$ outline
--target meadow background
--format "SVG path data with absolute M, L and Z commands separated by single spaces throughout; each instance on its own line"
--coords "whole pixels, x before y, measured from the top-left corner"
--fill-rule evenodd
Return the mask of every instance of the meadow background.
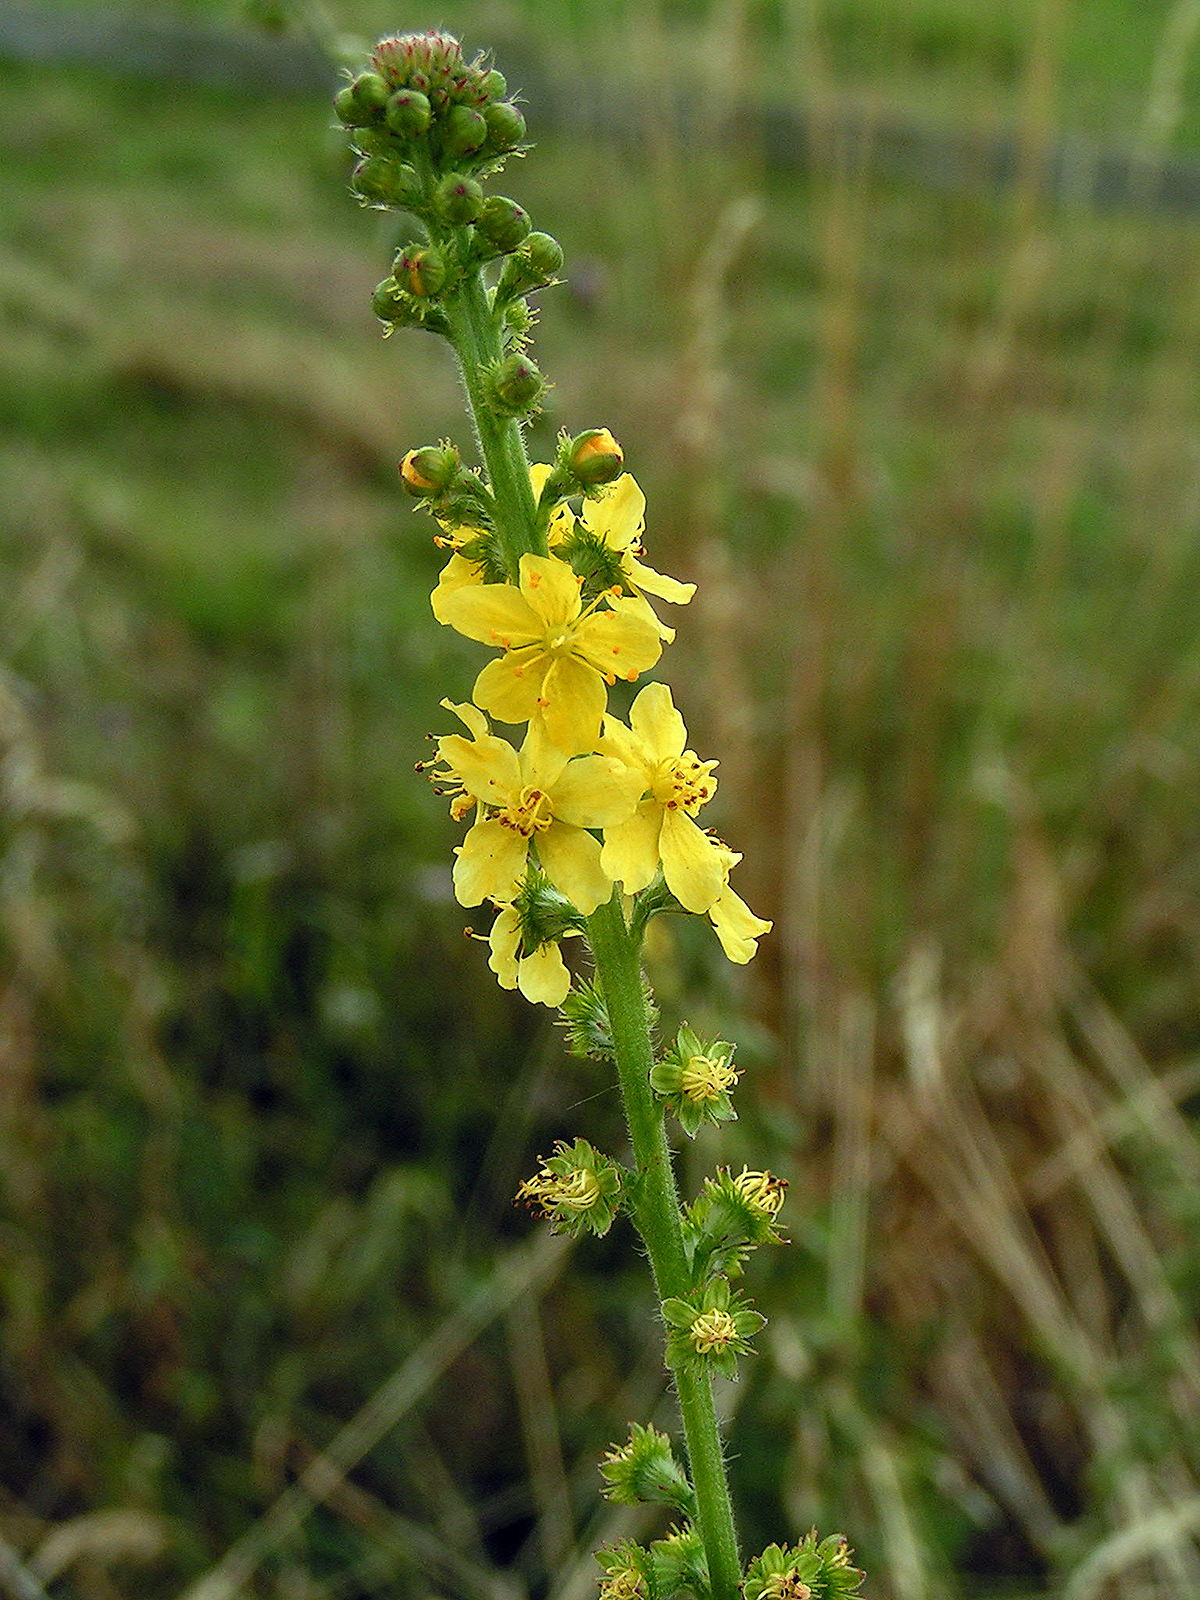
M 681 928 L 650 952 L 664 1012 L 740 1040 L 742 1121 L 684 1154 L 690 1183 L 718 1159 L 786 1175 L 792 1244 L 753 1263 L 749 1287 L 772 1320 L 741 1384 L 724 1392 L 746 1544 L 841 1528 L 858 1548 L 873 1600 L 1194 1600 L 1200 1592 L 1200 849 L 1200 7 L 1191 0 L 613 0 L 448 1 L 435 11 L 329 0 L 320 16 L 270 0 L 127 8 L 25 12 L 26 42 L 0 60 L 0 1593 L 23 1600 L 586 1600 L 597 1541 L 655 1529 L 651 1514 L 598 1503 L 595 1460 L 631 1417 L 669 1417 L 646 1278 L 623 1232 L 569 1251 L 541 1237 L 510 1196 L 556 1136 L 621 1146 L 615 1095 L 545 1018 L 498 991 L 448 892 L 452 827 L 411 766 L 478 659 L 427 612 L 439 558 L 395 478 L 405 448 L 466 429 L 448 350 L 416 333 L 382 341 L 368 298 L 391 257 L 392 225 L 354 206 L 317 56 L 291 56 L 312 25 L 341 37 L 447 24 L 527 89 L 534 151 L 504 185 L 566 249 L 568 285 L 545 294 L 537 356 L 555 386 L 530 448 L 544 459 L 560 426 L 611 425 L 650 498 L 649 559 L 702 585 L 666 666 L 700 751 L 722 757 L 719 827 L 746 855 L 738 886 L 777 929 L 749 970 L 732 973 L 703 929 Z M 241 68 L 225 74 L 183 29 L 220 30 Z

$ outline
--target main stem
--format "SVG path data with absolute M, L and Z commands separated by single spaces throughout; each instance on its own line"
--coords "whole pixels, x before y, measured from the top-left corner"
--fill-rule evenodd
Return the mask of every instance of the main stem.
M 647 1247 L 659 1299 L 686 1295 L 690 1286 L 681 1212 L 662 1110 L 649 1084 L 653 1053 L 638 942 L 626 925 L 618 892 L 589 918 L 588 937 L 607 1006 L 617 1068 L 636 1163 L 634 1221 Z M 473 271 L 444 303 L 496 509 L 497 532 L 511 578 L 516 578 L 522 553 L 546 554 L 546 538 L 538 518 L 520 426 L 492 410 L 485 391 L 485 370 L 501 356 L 500 332 L 480 274 Z M 696 1525 L 705 1548 L 713 1600 L 737 1600 L 741 1573 L 735 1527 L 710 1379 L 706 1374 L 680 1370 L 674 1375 L 697 1506 Z
M 638 943 L 627 927 L 617 893 L 589 918 L 588 936 L 609 1015 L 610 1030 L 636 1165 L 633 1218 L 648 1250 L 659 1299 L 685 1295 L 691 1284 L 683 1243 L 682 1218 L 662 1110 L 648 1082 L 653 1055 Z M 705 1374 L 680 1370 L 674 1375 L 697 1504 L 696 1522 L 707 1557 L 713 1600 L 735 1600 L 740 1580 L 740 1558 L 710 1377 Z

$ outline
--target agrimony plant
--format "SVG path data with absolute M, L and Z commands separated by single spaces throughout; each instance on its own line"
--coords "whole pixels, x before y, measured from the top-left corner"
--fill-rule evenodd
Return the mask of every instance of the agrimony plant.
M 425 770 L 465 831 L 452 869 L 455 894 L 464 907 L 493 906 L 489 962 L 501 985 L 562 1013 L 574 1048 L 616 1070 L 629 1127 L 633 1164 L 626 1166 L 580 1139 L 558 1145 L 518 1194 L 559 1231 L 602 1234 L 623 1214 L 643 1238 L 660 1303 L 665 1359 L 673 1375 L 686 1449 L 681 1461 L 667 1436 L 639 1423 L 600 1463 L 605 1492 L 613 1501 L 667 1503 L 678 1519 L 667 1536 L 645 1546 L 627 1541 L 598 1553 L 601 1600 L 735 1600 L 830 1600 L 856 1592 L 861 1578 L 840 1535 L 771 1548 L 742 1565 L 712 1392 L 713 1375 L 733 1376 L 765 1321 L 733 1281 L 755 1247 L 776 1241 L 785 1185 L 767 1171 L 717 1172 L 689 1206 L 681 1206 L 672 1165 L 669 1123 L 694 1136 L 703 1123 L 729 1121 L 738 1074 L 728 1042 L 703 1040 L 686 1024 L 661 1054 L 652 1039 L 653 1003 L 639 962 L 642 937 L 651 918 L 672 912 L 707 918 L 731 962 L 748 963 L 771 924 L 755 915 L 730 885 L 739 856 L 697 820 L 716 791 L 715 761 L 697 756 L 667 684 L 643 681 L 675 634 L 652 602 L 686 606 L 695 587 L 658 572 L 644 561 L 645 500 L 611 432 L 600 426 L 560 438 L 553 462 L 530 465 L 522 436 L 546 389 L 528 348 L 534 319 L 530 296 L 558 281 L 564 252 L 513 200 L 488 188 L 509 156 L 526 148 L 526 121 L 488 58 L 467 59 L 454 37 L 434 32 L 383 39 L 335 103 L 359 157 L 351 183 L 361 202 L 409 217 L 413 234 L 372 296 L 384 329 L 419 328 L 447 339 L 460 367 L 482 463 L 473 469 L 449 440 L 408 451 L 399 468 L 404 487 L 427 507 L 448 557 L 431 601 L 434 617 L 490 651 L 467 700 L 441 702 L 462 728 L 441 733 Z M 561 945 L 578 938 L 590 954 L 594 977 L 573 982 Z M 610 688 L 637 684 L 625 722 L 609 706 Z M 494 731 L 494 724 L 525 729 L 518 744 Z

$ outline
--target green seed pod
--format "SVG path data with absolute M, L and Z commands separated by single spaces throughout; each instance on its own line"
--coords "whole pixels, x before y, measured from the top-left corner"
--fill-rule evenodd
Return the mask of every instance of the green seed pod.
M 372 310 L 381 321 L 390 322 L 409 320 L 411 313 L 399 285 L 394 277 L 390 277 L 377 284 L 372 296 Z
M 357 77 L 351 86 L 352 93 L 358 105 L 373 118 L 382 115 L 387 104 L 391 91 L 385 79 L 377 73 L 365 72 Z
M 381 156 L 370 156 L 358 164 L 354 171 L 351 182 L 353 190 L 369 202 L 395 207 L 411 207 L 420 202 L 421 192 L 418 176 L 412 166 Z
M 507 83 L 503 74 L 497 69 L 493 68 L 484 75 L 481 85 L 481 90 L 488 100 L 495 101 L 503 99 L 507 92 Z
M 514 353 L 500 363 L 491 376 L 490 386 L 493 401 L 499 409 L 518 415 L 530 411 L 541 397 L 545 387 L 544 379 L 536 365 L 526 356 Z
M 481 113 L 469 107 L 460 105 L 452 108 L 445 120 L 443 127 L 443 141 L 446 151 L 453 157 L 469 156 L 480 149 L 488 138 L 488 125 Z
M 395 133 L 404 138 L 419 137 L 428 131 L 432 118 L 432 109 L 427 96 L 411 87 L 397 90 L 387 101 L 385 115 L 387 124 Z
M 482 114 L 487 126 L 489 145 L 498 150 L 508 151 L 520 144 L 526 135 L 526 120 L 517 107 L 509 102 L 501 101 L 486 106 Z
M 477 234 L 499 253 L 506 254 L 518 249 L 531 232 L 531 224 L 528 214 L 515 201 L 503 196 L 491 196 L 486 202 L 476 224 Z
M 473 222 L 481 215 L 484 205 L 483 189 L 477 181 L 469 177 L 451 173 L 440 184 L 437 191 L 437 206 L 440 216 L 448 222 L 457 225 Z
M 435 247 L 410 247 L 399 253 L 393 265 L 393 272 L 396 279 L 408 292 L 419 298 L 425 298 L 437 294 L 446 282 L 447 270 L 444 258 Z

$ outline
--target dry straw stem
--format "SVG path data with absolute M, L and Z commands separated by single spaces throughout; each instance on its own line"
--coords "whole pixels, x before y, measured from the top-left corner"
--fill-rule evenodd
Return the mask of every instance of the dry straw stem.
M 452 1318 L 448 1318 L 338 1433 L 326 1448 L 209 1572 L 188 1588 L 181 1600 L 234 1600 L 268 1554 L 292 1537 L 315 1506 L 326 1501 L 356 1466 L 404 1416 L 417 1406 L 484 1328 L 522 1296 L 540 1293 L 561 1269 L 569 1252 L 568 1241 L 542 1234 L 528 1247 L 514 1250 Z

